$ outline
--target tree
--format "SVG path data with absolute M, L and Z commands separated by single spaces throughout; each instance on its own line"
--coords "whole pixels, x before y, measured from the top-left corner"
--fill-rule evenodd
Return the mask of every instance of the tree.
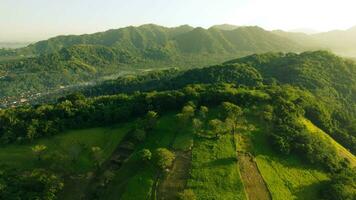
M 182 113 L 185 117 L 186 115 L 186 118 L 190 118 L 194 117 L 195 111 L 195 107 L 193 106 L 194 104 L 192 105 L 187 105 L 182 108 Z
M 330 200 L 354 200 L 356 196 L 356 169 L 343 169 L 340 173 L 336 174 L 334 174 L 330 181 L 327 183 L 326 187 L 323 191 L 323 195 L 325 199 Z
M 71 94 L 70 94 L 64 97 L 59 98 L 58 101 L 58 102 L 62 102 L 67 100 L 72 102 L 73 103 L 80 100 L 85 100 L 85 96 L 81 93 L 80 92 L 76 92 Z
M 263 107 L 263 111 L 262 116 L 263 120 L 268 121 L 266 122 L 271 122 L 273 118 L 273 107 L 271 105 L 267 105 Z
M 138 154 L 139 160 L 145 163 L 148 163 L 152 158 L 152 154 L 150 150 L 148 149 L 142 149 L 142 150 L 138 152 Z
M 214 135 L 215 133 L 215 137 L 218 138 L 219 138 L 219 137 L 224 131 L 223 126 L 223 122 L 221 120 L 217 119 L 212 119 L 214 120 L 210 120 L 209 123 L 210 130 L 211 130 Z
M 158 117 L 158 113 L 153 111 L 149 111 L 146 115 L 143 122 L 143 126 L 146 131 L 152 130 L 155 126 L 156 126 Z
M 209 111 L 208 107 L 204 106 L 200 106 L 199 112 L 199 116 L 201 120 L 205 120 L 207 116 L 208 111 Z
M 232 134 L 235 134 L 237 129 L 239 118 L 243 113 L 242 109 L 238 106 L 229 102 L 223 102 L 222 105 L 223 111 L 222 115 L 225 119 L 225 122 L 228 129 L 231 130 Z
M 41 200 L 42 199 L 53 200 L 57 199 L 56 194 L 62 189 L 64 185 L 61 179 L 56 175 L 41 169 L 37 169 L 39 170 L 33 170 L 31 174 L 27 175 L 24 175 L 23 179 L 24 185 L 24 189 L 27 188 L 27 193 L 28 191 L 29 196 L 33 195 L 33 198 L 30 197 L 29 199 L 38 199 L 39 196 Z
M 45 170 L 41 169 L 36 169 L 32 171 L 26 171 L 22 172 L 15 169 L 2 169 L 0 175 L 0 199 L 24 199 L 53 200 L 57 199 L 56 194 L 62 189 L 64 185 L 61 179 L 56 175 Z
M 196 200 L 196 196 L 194 192 L 192 191 L 194 190 L 189 189 L 185 189 L 184 191 L 178 194 L 178 199 L 181 200 Z
M 32 125 L 31 125 L 27 128 L 27 132 L 26 135 L 28 139 L 32 142 L 36 136 L 36 128 Z
M 38 136 L 37 129 L 39 126 L 39 121 L 36 119 L 32 119 L 30 124 L 27 128 L 27 132 L 26 134 L 27 138 L 31 141 Z
M 175 154 L 168 150 L 169 149 L 163 148 L 159 148 L 155 150 L 154 155 L 154 163 L 156 167 L 160 170 L 164 170 L 172 166 L 173 162 L 175 158 Z
M 196 118 L 194 118 L 193 121 L 193 130 L 195 134 L 199 134 L 201 130 L 203 125 L 202 121 Z
M 222 104 L 222 108 L 224 112 L 222 115 L 223 115 L 223 118 L 232 117 L 238 117 L 242 115 L 243 113 L 242 109 L 238 106 L 232 103 L 228 102 L 223 102 Z
M 42 158 L 43 153 L 47 150 L 47 146 L 43 145 L 37 145 L 31 148 L 33 153 L 37 156 L 38 161 L 40 161 Z
M 181 113 L 178 113 L 176 116 L 179 122 L 183 128 L 187 128 L 186 127 L 188 124 L 191 118 L 193 118 L 195 114 L 195 110 L 194 106 L 190 105 L 187 105 L 183 107 Z

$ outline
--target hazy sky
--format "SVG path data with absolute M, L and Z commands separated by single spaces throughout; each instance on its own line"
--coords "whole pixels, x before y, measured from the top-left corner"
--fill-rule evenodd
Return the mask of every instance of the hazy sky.
M 153 23 L 168 26 L 175 26 L 185 24 L 196 26 L 208 27 L 215 24 L 229 23 L 239 25 L 257 25 L 267 29 L 280 29 L 289 30 L 299 28 L 309 28 L 321 31 L 336 29 L 346 29 L 356 25 L 356 0 L 0 0 L 0 41 L 31 41 L 43 39 L 61 34 L 74 34 L 89 33 L 132 25 L 139 25 L 147 23 Z

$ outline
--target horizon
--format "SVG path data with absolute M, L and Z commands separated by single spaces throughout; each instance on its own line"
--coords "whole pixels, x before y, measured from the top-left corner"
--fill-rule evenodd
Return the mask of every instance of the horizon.
M 31 1 L 23 0 L 14 1 L 10 0 L 2 0 L 0 4 L 0 38 L 0 42 L 33 42 L 43 40 L 60 35 L 77 35 L 94 33 L 131 26 L 137 26 L 147 24 L 156 24 L 167 27 L 174 27 L 187 24 L 193 27 L 199 27 L 208 28 L 217 24 L 232 24 L 240 26 L 258 26 L 266 30 L 281 30 L 285 31 L 302 30 L 311 30 L 315 32 L 323 32 L 335 30 L 346 30 L 356 25 L 356 13 L 352 10 L 356 6 L 356 2 L 350 0 L 328 1 L 316 0 L 312 2 L 303 0 L 297 2 L 290 0 L 272 0 L 267 2 L 260 0 L 223 0 L 218 2 L 198 0 L 194 1 L 182 0 L 173 0 L 168 2 L 163 0 L 150 0 L 145 1 L 133 0 L 129 2 L 121 0 L 116 1 L 110 0 L 103 2 L 96 0 L 67 0 L 57 1 L 35 0 Z
M 197 26 L 193 26 L 189 24 L 185 24 L 174 26 L 164 26 L 159 24 L 151 23 L 147 23 L 145 24 L 135 25 L 131 25 L 120 27 L 112 28 L 104 30 L 94 32 L 86 33 L 80 33 L 74 34 L 70 33 L 64 34 L 54 35 L 47 38 L 40 39 L 36 40 L 30 40 L 32 41 L 26 40 L 0 40 L 0 44 L 1 43 L 7 44 L 5 43 L 14 44 L 19 43 L 19 44 L 23 43 L 23 44 L 27 43 L 29 44 L 41 41 L 50 39 L 55 37 L 64 36 L 75 35 L 80 36 L 78 35 L 92 34 L 104 32 L 111 30 L 116 30 L 129 27 L 139 27 L 147 25 L 151 25 L 162 26 L 168 28 L 174 28 L 182 26 L 189 26 L 193 28 L 202 28 L 207 29 L 211 28 L 215 26 L 226 25 L 236 26 L 237 28 L 244 27 L 258 27 L 268 31 L 281 31 L 297 33 L 303 33 L 309 35 L 335 31 L 346 31 L 355 27 L 356 27 L 356 26 L 352 26 L 348 28 L 342 29 L 333 29 L 325 31 L 320 31 L 310 28 L 297 28 L 289 30 L 277 29 L 266 29 L 263 27 L 256 25 L 241 25 L 225 23 L 212 25 L 208 27 Z

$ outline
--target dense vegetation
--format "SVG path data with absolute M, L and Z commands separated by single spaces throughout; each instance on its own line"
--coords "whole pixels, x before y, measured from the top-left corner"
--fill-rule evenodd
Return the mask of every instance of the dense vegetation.
M 118 146 L 118 152 L 129 152 L 131 156 L 126 157 L 122 168 L 119 168 L 119 174 L 111 174 L 103 169 L 113 160 L 105 162 L 105 151 L 98 146 L 86 147 L 86 153 L 92 160 L 97 180 L 87 183 L 87 191 L 96 188 L 93 193 L 83 190 L 88 196 L 97 198 L 108 193 L 109 187 L 107 183 L 112 180 L 120 194 L 113 193 L 112 199 L 129 199 L 133 197 L 140 199 L 155 198 L 159 189 L 159 182 L 175 165 L 174 160 L 181 159 L 181 154 L 191 153 L 191 171 L 185 190 L 178 195 L 185 198 L 210 199 L 223 194 L 232 199 L 245 199 L 243 182 L 236 167 L 236 148 L 241 142 L 237 137 L 250 118 L 264 125 L 267 144 L 278 157 L 295 157 L 302 160 L 304 164 L 317 168 L 327 175 L 319 174 L 325 182 L 320 197 L 332 199 L 351 199 L 355 197 L 354 160 L 340 155 L 337 147 L 331 142 L 311 133 L 302 119 L 308 119 L 354 153 L 356 144 L 355 137 L 355 78 L 356 66 L 354 62 L 340 58 L 328 52 L 319 51 L 296 54 L 270 53 L 250 56 L 229 61 L 221 65 L 184 71 L 168 70 L 137 76 L 128 76 L 96 86 L 87 88 L 82 93 L 76 93 L 60 98 L 57 102 L 32 106 L 25 106 L 0 110 L 0 142 L 4 145 L 25 145 L 32 144 L 43 138 L 51 139 L 67 130 L 101 126 L 108 126 L 118 123 L 134 123 L 125 137 L 121 136 L 121 140 L 126 142 Z M 27 196 L 32 189 L 22 182 L 31 181 L 31 185 L 38 186 L 37 192 L 32 194 L 34 198 L 53 199 L 63 186 L 60 177 L 65 179 L 65 175 L 62 171 L 44 167 L 43 171 L 24 169 L 14 175 L 7 167 L 2 167 L 3 171 L 0 177 L 0 197 L 9 197 L 14 189 L 21 188 L 18 197 Z M 37 144 L 31 149 L 40 164 L 43 160 L 48 146 Z M 118 57 L 106 57 L 100 53 L 109 49 L 103 46 L 101 51 L 92 50 L 91 55 L 104 56 L 99 65 Z M 159 116 L 167 116 L 180 111 L 175 117 L 158 121 Z M 258 156 L 257 164 L 263 167 L 268 164 Z M 82 60 L 92 62 L 91 57 L 82 56 Z M 226 182 L 217 185 L 222 176 Z M 66 55 L 62 48 L 59 59 Z M 133 190 L 140 185 L 140 192 Z M 264 177 L 268 176 L 265 171 L 261 170 Z M 177 127 L 173 131 L 166 127 Z M 78 152 L 75 147 L 71 155 Z M 44 178 L 37 181 L 39 175 Z M 272 196 L 277 194 L 272 190 Z M 177 154 L 171 153 L 173 149 Z
M 222 65 L 199 69 L 194 69 L 184 72 L 173 70 L 154 72 L 148 74 L 135 77 L 130 76 L 126 77 L 121 77 L 116 80 L 108 81 L 93 87 L 84 89 L 84 93 L 91 96 L 110 94 L 114 94 L 118 92 L 125 92 L 178 89 L 187 85 L 197 83 L 230 83 L 247 86 L 257 86 L 263 84 L 289 84 L 310 91 L 319 101 L 298 102 L 305 105 L 305 113 L 307 117 L 326 132 L 353 152 L 356 152 L 355 124 L 356 104 L 356 66 L 354 62 L 349 60 L 338 57 L 330 53 L 322 51 L 308 52 L 300 54 L 294 54 L 270 53 L 250 56 L 226 62 Z
M 272 82 L 276 81 L 282 84 L 290 84 L 307 90 L 313 93 L 318 98 L 318 102 L 313 103 L 313 106 L 308 106 L 305 110 L 307 117 L 337 140 L 343 144 L 353 152 L 355 152 L 356 140 L 355 135 L 356 131 L 355 127 L 356 101 L 356 64 L 352 61 L 343 59 L 327 52 L 308 52 L 300 54 L 273 54 L 255 55 L 227 62 L 227 64 L 238 63 L 248 64 L 255 67 L 263 76 L 267 82 Z
M 41 92 L 46 92 L 66 86 L 86 84 L 112 75 L 116 76 L 128 71 L 132 73 L 139 68 L 166 68 L 171 67 L 188 68 L 212 65 L 229 59 L 254 53 L 275 52 L 298 52 L 308 50 L 327 49 L 349 57 L 354 57 L 355 49 L 355 28 L 344 31 L 335 31 L 312 35 L 275 31 L 270 32 L 258 27 L 241 27 L 229 25 L 218 25 L 207 29 L 190 27 L 186 25 L 173 28 L 168 28 L 151 24 L 141 26 L 121 28 L 92 34 L 60 36 L 28 45 L 27 47 L 16 49 L 0 49 L 0 98 L 11 96 L 25 95 Z
M 35 93 L 79 83 L 91 82 L 107 75 L 116 75 L 121 73 L 125 70 L 132 71 L 137 68 L 198 67 L 218 63 L 228 59 L 253 53 L 258 53 L 270 51 L 295 51 L 302 50 L 294 42 L 266 31 L 258 27 L 242 27 L 232 30 L 223 30 L 216 28 L 207 29 L 184 26 L 173 28 L 169 28 L 153 25 L 146 25 L 138 27 L 130 27 L 98 33 L 78 36 L 61 36 L 32 44 L 27 47 L 15 50 L 0 50 L 0 57 L 16 57 L 20 59 L 0 62 L 0 98 L 8 96 L 18 95 L 28 91 Z M 35 56 L 32 58 L 23 58 L 23 56 Z

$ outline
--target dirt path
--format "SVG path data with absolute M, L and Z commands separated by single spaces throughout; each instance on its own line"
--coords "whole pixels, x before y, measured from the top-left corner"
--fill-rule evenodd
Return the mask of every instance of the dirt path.
M 131 139 L 130 134 L 126 134 L 126 135 L 119 144 L 108 159 L 103 162 L 100 168 L 95 171 L 92 175 L 88 182 L 88 184 L 84 192 L 82 199 L 97 199 L 97 193 L 107 185 L 111 181 L 108 177 L 108 174 L 111 174 L 119 170 L 124 163 L 130 156 L 134 151 L 136 145 L 138 145 L 134 143 L 136 142 Z
M 243 152 L 237 152 L 238 159 L 241 176 L 244 184 L 245 190 L 250 200 L 271 200 L 271 196 L 267 187 L 262 177 L 254 160 L 253 161 L 253 156 L 247 153 Z
M 180 151 L 175 153 L 176 154 L 176 158 L 173 164 L 173 166 L 169 173 L 159 182 L 157 192 L 157 200 L 174 200 L 178 199 L 177 195 L 185 189 L 189 175 L 189 171 L 191 163 L 191 151 L 185 152 Z

